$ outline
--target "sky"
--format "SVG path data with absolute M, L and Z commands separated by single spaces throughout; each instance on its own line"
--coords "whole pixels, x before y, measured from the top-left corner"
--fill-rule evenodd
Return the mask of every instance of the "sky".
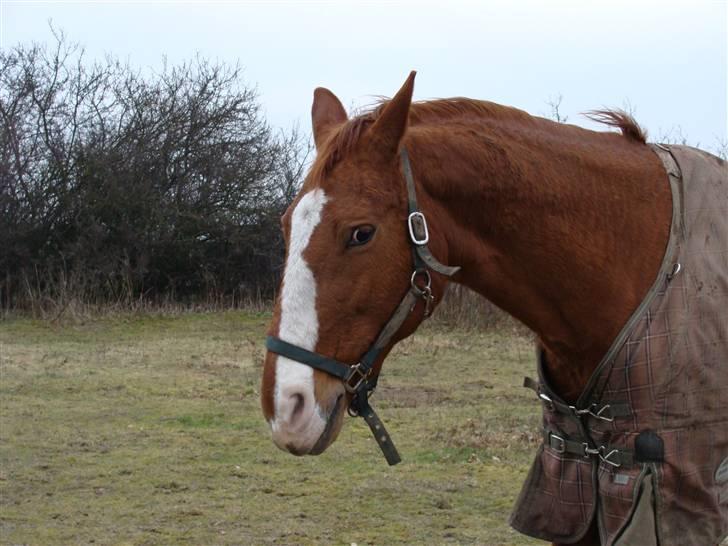
M 20 43 L 53 41 L 49 23 L 86 48 L 87 59 L 102 58 L 108 52 L 141 68 L 160 68 L 164 57 L 174 64 L 198 55 L 243 67 L 245 83 L 256 87 L 269 123 L 286 130 L 297 124 L 309 132 L 312 91 L 317 86 L 329 87 L 349 109 L 362 108 L 382 96 L 393 96 L 412 68 L 418 70 L 414 99 L 466 96 L 518 107 L 538 116 L 550 113 L 549 102 L 562 97 L 560 110 L 570 123 L 595 128 L 579 113 L 604 106 L 630 109 L 653 140 L 685 137 L 689 143 L 713 150 L 728 138 L 728 0 L 496 1 L 441 0 L 347 1 L 75 1 L 0 0 L 0 47 L 4 50 Z

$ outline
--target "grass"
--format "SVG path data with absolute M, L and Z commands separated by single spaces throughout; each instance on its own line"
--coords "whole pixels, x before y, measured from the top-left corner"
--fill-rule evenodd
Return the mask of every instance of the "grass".
M 260 411 L 258 393 L 267 315 L 236 312 L 100 317 L 83 323 L 62 325 L 22 319 L 0 322 L 0 541 L 4 544 L 468 544 L 505 545 L 540 544 L 510 530 L 506 520 L 537 446 L 538 406 L 521 384 L 523 375 L 534 371 L 531 341 L 505 326 L 499 332 L 471 333 L 430 325 L 399 345 L 388 360 L 374 403 L 404 458 L 399 466 L 388 468 L 362 419 L 349 419 L 338 441 L 322 456 L 296 458 L 274 448 Z

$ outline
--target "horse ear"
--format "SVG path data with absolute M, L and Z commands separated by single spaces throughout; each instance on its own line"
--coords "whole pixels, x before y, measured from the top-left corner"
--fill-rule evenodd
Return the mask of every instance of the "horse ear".
M 372 139 L 379 148 L 387 154 L 394 155 L 398 152 L 399 144 L 406 130 L 414 86 L 416 71 L 411 71 L 404 84 L 394 97 L 384 107 L 371 129 Z
M 330 90 L 320 87 L 314 90 L 314 98 L 312 108 L 312 122 L 314 141 L 317 149 L 321 147 L 332 128 L 343 123 L 348 119 L 345 109 L 337 97 Z

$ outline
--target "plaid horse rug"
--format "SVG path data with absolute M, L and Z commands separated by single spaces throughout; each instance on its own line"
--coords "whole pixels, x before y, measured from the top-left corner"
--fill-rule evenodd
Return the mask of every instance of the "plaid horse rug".
M 651 145 L 666 167 L 673 198 L 673 219 L 667 251 L 655 283 L 598 366 L 579 400 L 572 407 L 557 397 L 544 378 L 543 361 L 539 358 L 539 381 L 525 380 L 543 401 L 543 441 L 511 517 L 511 525 L 525 535 L 567 544 L 581 539 L 596 516 L 603 546 L 714 546 L 728 535 L 728 163 L 691 147 Z

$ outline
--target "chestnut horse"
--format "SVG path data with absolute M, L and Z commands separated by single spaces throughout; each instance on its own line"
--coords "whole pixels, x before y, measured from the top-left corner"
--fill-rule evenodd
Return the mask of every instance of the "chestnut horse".
M 412 236 L 407 233 L 408 194 L 400 157 L 403 149 L 409 154 L 419 208 L 429 222 L 428 248 L 440 263 L 460 266 L 450 279 L 479 293 L 535 331 L 544 354 L 548 379 L 564 400 L 575 402 L 605 352 L 653 283 L 665 251 L 672 216 L 672 199 L 662 162 L 645 143 L 644 133 L 627 114 L 601 111 L 601 120 L 620 129 L 622 133 L 593 131 L 532 116 L 520 110 L 488 102 L 460 98 L 413 103 L 414 71 L 394 98 L 363 115 L 349 119 L 340 101 L 328 89 L 316 88 L 312 110 L 313 130 L 317 156 L 298 196 L 281 219 L 288 250 L 283 279 L 269 334 L 294 346 L 347 364 L 358 363 L 393 315 L 413 276 Z M 296 455 L 321 453 L 338 437 L 352 394 L 341 379 L 286 356 L 280 350 L 266 355 L 261 394 L 262 408 L 276 445 Z M 372 362 L 374 379 L 393 344 L 414 332 L 430 307 L 441 300 L 449 277 L 432 271 L 430 285 L 428 298 L 418 299 Z M 600 544 L 594 527 L 578 544 Z

